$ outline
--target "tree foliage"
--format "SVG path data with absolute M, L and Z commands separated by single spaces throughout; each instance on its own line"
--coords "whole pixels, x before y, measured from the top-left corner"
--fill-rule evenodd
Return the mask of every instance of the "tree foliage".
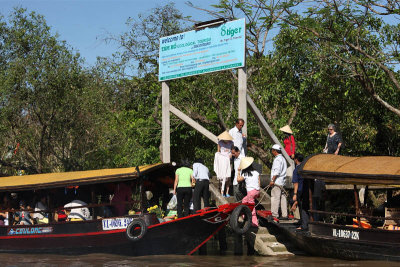
M 27 14 L 24 9 L 16 9 L 8 22 L 1 21 L 1 39 L 3 57 L 0 74 L 1 143 L 2 150 L 4 155 L 19 144 L 19 148 L 11 159 L 2 157 L 2 165 L 9 167 L 8 173 L 20 169 L 35 173 L 59 170 L 85 169 L 88 154 L 97 149 L 97 139 L 102 136 L 102 109 L 101 104 L 109 105 L 108 100 L 100 98 L 105 97 L 99 88 L 94 86 L 95 82 L 92 75 L 83 71 L 80 56 L 72 52 L 64 42 L 59 41 L 57 36 L 52 35 L 43 17 L 34 13 Z
M 161 119 L 161 85 L 158 81 L 158 41 L 161 37 L 189 30 L 193 19 L 182 15 L 172 3 L 153 9 L 151 13 L 126 20 L 127 31 L 119 36 L 110 36 L 106 41 L 116 41 L 121 46 L 112 59 L 102 58 L 90 69 L 84 67 L 82 58 L 51 32 L 42 16 L 18 8 L 8 19 L 0 18 L 0 174 L 13 174 L 20 169 L 32 173 L 140 165 L 160 161 Z M 306 155 L 320 152 L 326 141 L 326 125 L 336 123 L 346 143 L 343 153 L 351 155 L 400 155 L 398 144 L 400 140 L 399 31 L 399 4 L 394 1 L 374 1 L 368 0 L 346 1 L 327 0 L 313 1 L 221 0 L 218 4 L 204 10 L 188 2 L 209 17 L 247 18 L 246 65 L 248 77 L 248 93 L 281 140 L 284 135 L 277 130 L 288 123 L 293 129 L 299 151 Z M 237 70 L 230 70 L 169 81 L 171 104 L 182 111 L 216 135 L 232 127 L 237 116 Z M 172 160 L 178 161 L 202 156 L 211 167 L 216 145 L 171 114 L 171 144 Z M 269 165 L 271 161 L 270 142 L 249 112 L 248 119 L 249 153 Z

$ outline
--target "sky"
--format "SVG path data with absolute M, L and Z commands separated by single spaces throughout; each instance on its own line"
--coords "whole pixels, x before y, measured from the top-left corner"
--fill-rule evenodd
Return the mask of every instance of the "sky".
M 14 7 L 21 7 L 26 8 L 29 12 L 34 11 L 44 16 L 47 23 L 51 28 L 53 33 L 59 33 L 59 40 L 64 40 L 85 59 L 88 66 L 95 64 L 97 56 L 108 57 L 118 50 L 118 46 L 114 43 L 106 43 L 102 40 L 109 34 L 116 35 L 127 31 L 128 29 L 125 23 L 128 18 L 137 18 L 139 14 L 148 13 L 155 7 L 162 6 L 170 2 L 174 2 L 176 7 L 186 16 L 191 16 L 195 19 L 201 21 L 212 19 L 211 17 L 207 17 L 201 12 L 186 5 L 187 0 L 178 0 L 174 1 L 168 0 L 0 0 L 0 14 L 7 18 L 13 11 Z M 195 5 L 204 8 L 210 7 L 210 5 L 219 3 L 219 0 L 190 0 Z

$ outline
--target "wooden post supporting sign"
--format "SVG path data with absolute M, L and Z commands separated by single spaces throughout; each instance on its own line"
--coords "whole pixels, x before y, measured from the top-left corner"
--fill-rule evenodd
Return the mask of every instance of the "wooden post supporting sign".
M 247 136 L 247 102 L 246 98 L 247 94 L 247 77 L 246 68 L 244 67 L 238 69 L 238 117 L 244 120 L 245 122 L 241 132 Z
M 169 87 L 167 83 L 166 82 L 162 82 L 162 142 L 162 156 L 162 162 L 164 163 L 168 163 L 171 161 L 170 154 L 170 113 L 169 106 L 170 108 L 169 93 Z

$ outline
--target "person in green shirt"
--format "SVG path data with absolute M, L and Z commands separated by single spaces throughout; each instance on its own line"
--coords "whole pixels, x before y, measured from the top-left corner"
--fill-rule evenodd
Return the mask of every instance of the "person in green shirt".
M 176 170 L 175 177 L 174 190 L 174 194 L 176 194 L 177 200 L 177 210 L 178 218 L 184 217 L 189 215 L 190 202 L 192 195 L 192 183 L 194 183 L 193 171 L 190 167 L 189 161 L 188 163 L 187 161 L 182 164 L 182 166 Z

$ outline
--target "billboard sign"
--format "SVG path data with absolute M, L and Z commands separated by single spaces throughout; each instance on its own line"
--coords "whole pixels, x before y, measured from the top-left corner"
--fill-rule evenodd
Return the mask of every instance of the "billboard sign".
M 159 81 L 163 81 L 190 76 L 200 74 L 241 67 L 245 67 L 245 19 L 240 19 L 222 24 L 216 27 L 211 27 L 196 31 L 195 30 L 160 38 L 159 59 Z

